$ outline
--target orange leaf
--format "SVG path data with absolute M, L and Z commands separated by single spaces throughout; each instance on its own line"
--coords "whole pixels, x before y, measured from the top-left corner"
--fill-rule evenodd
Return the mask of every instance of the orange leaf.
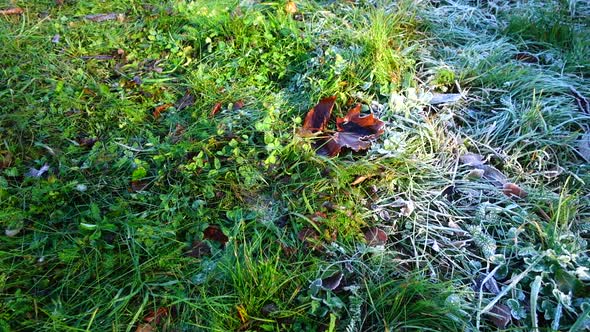
M 162 114 L 160 113 L 166 110 L 172 106 L 173 105 L 168 103 L 166 104 L 160 105 L 155 107 L 153 114 L 154 118 L 157 118 Z
M 241 322 L 245 324 L 248 320 L 248 315 L 246 310 L 243 305 L 238 305 L 236 306 L 238 315 L 241 321 Z
M 24 11 L 22 8 L 18 7 L 13 7 L 15 8 L 3 9 L 5 10 L 0 10 L 0 14 L 5 15 L 18 15 L 24 13 Z
M 503 193 L 509 197 L 514 198 L 525 198 L 528 194 L 528 193 L 517 185 L 513 183 L 505 183 L 503 186 Z
M 361 107 L 358 103 L 354 108 L 350 110 L 344 118 L 337 118 L 336 122 L 338 131 L 343 132 L 351 132 L 363 136 L 374 135 L 374 139 L 384 133 L 384 122 L 377 118 L 372 114 L 363 117 L 359 116 Z
M 295 2 L 293 1 L 288 1 L 285 6 L 285 11 L 290 14 L 295 14 L 297 11 L 297 7 Z
M 210 115 L 212 118 L 215 115 L 220 111 L 222 107 L 222 103 L 220 102 L 219 102 L 215 104 L 212 109 Z
M 312 133 L 324 130 L 326 127 L 330 118 L 331 112 L 335 101 L 337 96 L 332 96 L 323 99 L 307 113 L 303 126 L 303 131 L 307 133 Z

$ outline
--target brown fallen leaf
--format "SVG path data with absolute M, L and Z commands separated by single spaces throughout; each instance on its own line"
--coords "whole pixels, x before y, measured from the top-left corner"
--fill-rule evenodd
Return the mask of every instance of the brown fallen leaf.
M 343 277 L 343 273 L 341 271 L 337 271 L 330 276 L 322 279 L 321 287 L 325 290 L 334 290 L 339 287 Z
M 199 258 L 210 255 L 211 253 L 211 249 L 209 245 L 205 242 L 196 240 L 198 241 L 193 242 L 191 246 L 190 251 L 186 252 L 186 256 L 197 258 Z
M 183 96 L 174 105 L 178 112 L 188 107 L 192 106 L 195 102 L 195 97 L 191 94 L 190 90 L 187 90 Z
M 136 332 L 152 332 L 157 330 L 157 328 L 148 323 L 139 324 L 135 331 Z
M 535 55 L 531 53 L 527 52 L 519 52 L 515 54 L 515 59 L 522 62 L 529 63 L 538 63 L 540 62 L 539 58 Z
M 341 132 L 348 132 L 357 134 L 360 136 L 367 136 L 376 137 L 384 133 L 384 122 L 378 119 L 372 114 L 365 116 L 360 116 L 361 105 L 357 104 L 354 108 L 349 111 L 344 118 L 337 118 L 336 122 L 338 131 Z
M 88 148 L 92 148 L 94 145 L 98 140 L 98 138 L 94 137 L 89 137 L 81 136 L 77 138 L 77 142 L 80 146 Z
M 511 309 L 507 305 L 501 304 L 495 304 L 490 310 L 488 314 L 489 316 L 489 320 L 497 327 L 503 329 L 508 325 L 511 319 Z
M 134 180 L 136 181 L 131 181 L 131 191 L 136 192 L 142 191 L 146 190 L 148 186 L 148 182 L 140 180 Z
M 10 167 L 12 163 L 13 157 L 12 159 L 12 155 L 9 151 L 5 150 L 1 150 L 3 151 L 0 151 L 0 170 Z
M 152 114 L 153 114 L 154 118 L 159 118 L 162 112 L 166 111 L 167 109 L 173 106 L 172 104 L 168 103 L 167 104 L 163 104 L 155 107 L 155 108 Z
M 315 229 L 307 227 L 298 232 L 297 236 L 299 240 L 303 242 L 307 248 L 312 248 L 310 249 L 316 250 L 320 248 L 319 234 L 318 233 Z
M 367 245 L 372 246 L 381 246 L 386 244 L 388 239 L 388 238 L 387 234 L 383 230 L 376 227 L 371 227 L 373 228 L 368 229 L 364 234 Z
M 320 100 L 318 104 L 311 109 L 307 114 L 303 124 L 302 133 L 307 134 L 314 133 L 318 131 L 323 131 L 326 127 L 330 118 L 331 112 L 335 102 L 336 96 L 332 96 Z
M 512 198 L 523 198 L 527 197 L 528 193 L 517 185 L 513 183 L 505 183 L 503 186 L 503 193 L 509 197 Z
M 213 107 L 210 113 L 211 118 L 212 117 L 216 115 L 221 109 L 222 108 L 222 104 L 221 102 L 217 102 Z
M 337 132 L 320 138 L 314 145 L 318 154 L 329 156 L 335 156 L 339 154 L 342 148 L 348 148 L 356 152 L 367 149 L 371 146 L 372 142 L 384 132 L 384 122 L 377 118 L 372 114 L 365 116 L 360 115 L 361 106 L 359 104 L 349 111 L 344 118 L 336 118 Z M 307 113 L 301 132 L 301 136 L 309 136 L 316 132 L 325 130 L 329 121 L 332 108 L 336 97 L 332 96 L 324 99 Z
M 19 7 L 13 7 L 15 8 L 11 8 L 0 10 L 0 14 L 3 15 L 18 15 L 24 13 L 24 9 L 23 9 Z
M 354 186 L 359 184 L 363 182 L 369 178 L 371 176 L 358 176 L 351 184 L 351 186 Z
M 232 108 L 235 112 L 235 110 L 239 110 L 243 108 L 244 106 L 245 105 L 243 100 L 239 100 L 237 101 L 233 104 Z
M 169 315 L 168 308 L 161 307 L 156 310 L 157 311 L 151 310 L 149 312 L 143 319 L 146 323 L 141 324 L 136 328 L 135 332 L 150 332 L 159 330 L 157 326 L 163 318 Z
M 228 238 L 223 232 L 220 226 L 218 225 L 209 225 L 203 232 L 203 239 L 205 239 L 215 241 L 220 243 L 224 245 L 228 242 Z
M 125 15 L 121 13 L 102 13 L 100 14 L 94 14 L 86 15 L 84 18 L 91 21 L 96 22 L 100 22 L 112 20 L 117 20 L 121 22 L 125 20 Z

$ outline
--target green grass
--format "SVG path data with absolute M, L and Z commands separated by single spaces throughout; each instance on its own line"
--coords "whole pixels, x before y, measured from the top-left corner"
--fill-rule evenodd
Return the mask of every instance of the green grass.
M 0 17 L 0 174 L 0 302 L 0 330 L 15 331 L 398 331 L 533 330 L 572 330 L 588 327 L 590 299 L 588 243 L 590 227 L 590 168 L 579 146 L 589 130 L 590 114 L 580 109 L 572 88 L 588 98 L 589 7 L 585 2 L 572 0 L 498 2 L 462 1 L 378 1 L 334 2 L 296 1 L 297 14 L 287 12 L 284 1 L 66 1 L 61 5 L 48 1 L 2 3 L 0 10 L 18 5 L 25 13 Z M 311 139 L 298 135 L 307 111 L 321 98 L 337 95 L 333 115 L 341 117 L 357 102 L 386 122 L 385 132 L 366 153 L 345 152 L 332 159 L 315 154 Z M 529 193 L 525 199 L 511 199 L 486 175 L 459 160 L 467 152 L 481 154 L 489 166 Z M 463 99 L 451 105 L 428 106 L 431 93 L 462 93 Z M 363 234 L 376 226 L 389 236 L 385 246 L 369 246 Z M 505 328 L 491 317 L 502 306 L 512 312 Z M 120 19 L 96 22 L 84 18 L 87 14 L 118 13 Z M 211 237 L 211 224 L 228 236 L 225 244 Z M 338 285 L 329 286 L 330 276 L 343 276 Z M 29 176 L 46 165 L 50 168 L 40 177 Z M 522 61 L 523 51 L 534 61 Z

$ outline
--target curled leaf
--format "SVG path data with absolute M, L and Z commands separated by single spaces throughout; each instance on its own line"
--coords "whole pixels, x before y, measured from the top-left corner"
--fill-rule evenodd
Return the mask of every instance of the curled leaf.
M 364 235 L 368 245 L 371 246 L 380 246 L 385 245 L 388 239 L 388 237 L 384 230 L 374 227 L 369 229 L 364 233 Z
M 165 104 L 163 104 L 155 107 L 153 114 L 154 118 L 158 118 L 161 114 L 161 113 L 165 111 L 173 105 L 169 103 Z
M 221 109 L 222 108 L 222 104 L 223 103 L 219 102 L 215 104 L 211 110 L 210 115 L 212 117 L 216 115 Z
M 187 90 L 183 96 L 174 105 L 178 112 L 188 107 L 192 106 L 195 102 L 195 97 L 191 94 L 190 90 Z
M 321 287 L 325 290 L 334 290 L 339 287 L 343 277 L 343 273 L 340 271 L 336 272 L 330 276 L 322 279 L 321 282 Z
M 225 245 L 228 240 L 228 238 L 222 231 L 220 226 L 216 225 L 210 225 L 204 230 L 203 234 L 203 238 L 221 243 L 223 245 Z
M 311 228 L 305 228 L 300 231 L 299 231 L 297 235 L 298 239 L 304 243 L 307 248 L 310 248 L 315 250 L 320 248 L 319 234 L 318 233 L 315 229 Z
M 503 193 L 509 197 L 514 198 L 525 198 L 528 194 L 528 193 L 517 185 L 513 183 L 505 183 L 503 186 Z
M 0 10 L 0 15 L 18 15 L 24 13 L 24 11 L 22 8 L 18 7 L 13 7 L 15 8 L 3 9 L 5 10 Z
M 384 133 L 384 122 L 378 119 L 372 114 L 365 116 L 360 115 L 361 106 L 358 103 L 354 108 L 349 111 L 344 118 L 337 118 L 336 122 L 338 131 L 341 132 L 348 132 L 355 133 L 361 136 L 373 136 L 375 138 Z
M 529 63 L 539 63 L 540 61 L 540 59 L 535 55 L 531 53 L 527 52 L 519 52 L 515 54 L 515 59 L 522 62 Z
M 332 96 L 320 100 L 318 104 L 311 109 L 307 114 L 302 128 L 304 133 L 313 133 L 324 130 L 326 127 L 330 118 L 331 112 L 335 101 L 337 96 Z
M 197 258 L 200 258 L 207 255 L 211 254 L 211 249 L 207 243 L 202 241 L 194 241 L 191 246 L 190 251 L 186 252 L 186 256 Z

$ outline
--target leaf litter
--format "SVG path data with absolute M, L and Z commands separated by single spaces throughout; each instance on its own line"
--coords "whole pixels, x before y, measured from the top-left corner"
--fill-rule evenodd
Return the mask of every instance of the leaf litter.
M 324 136 L 320 136 L 315 145 L 317 154 L 333 157 L 338 155 L 344 147 L 357 152 L 368 149 L 375 140 L 384 133 L 384 122 L 379 119 L 372 114 L 364 116 L 360 116 L 361 106 L 362 105 L 358 104 L 342 118 L 336 118 L 336 123 L 337 131 Z M 336 97 L 332 96 L 323 99 L 307 113 L 303 126 L 300 133 L 303 137 L 312 136 L 317 133 L 325 131 L 329 122 Z

